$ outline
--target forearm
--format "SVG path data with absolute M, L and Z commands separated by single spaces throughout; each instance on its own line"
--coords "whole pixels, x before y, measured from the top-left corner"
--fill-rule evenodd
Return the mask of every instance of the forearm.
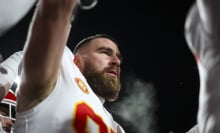
M 51 82 L 53 83 L 56 81 L 57 75 L 60 65 L 60 63 L 64 48 L 67 42 L 70 28 L 70 21 L 73 11 L 74 7 L 73 5 L 75 1 L 73 0 L 61 0 L 63 1 L 57 0 L 58 1 L 52 0 L 41 0 L 39 2 L 33 18 L 31 26 L 29 30 L 29 35 L 24 49 L 25 53 L 24 58 L 24 70 L 25 78 L 28 83 L 41 85 L 45 85 Z

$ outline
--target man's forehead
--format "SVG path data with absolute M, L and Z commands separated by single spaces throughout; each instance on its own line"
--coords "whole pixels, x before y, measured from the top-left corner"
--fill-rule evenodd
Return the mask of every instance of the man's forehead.
M 91 36 L 84 39 L 79 42 L 75 47 L 73 51 L 74 54 L 80 49 L 84 47 L 84 46 L 89 44 L 93 41 L 95 41 L 100 39 L 103 40 L 101 39 L 106 40 L 113 42 L 116 46 L 118 46 L 118 42 L 112 37 L 106 34 L 96 34 L 98 35 Z
M 116 43 L 111 40 L 107 38 L 96 38 L 94 39 L 90 42 L 91 46 L 94 45 L 98 47 L 108 47 L 112 49 L 117 49 L 115 50 L 119 51 L 117 44 L 114 44 Z

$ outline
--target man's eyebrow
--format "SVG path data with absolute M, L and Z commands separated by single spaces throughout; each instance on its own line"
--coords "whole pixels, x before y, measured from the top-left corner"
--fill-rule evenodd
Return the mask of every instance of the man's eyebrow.
M 110 48 L 105 46 L 100 46 L 102 47 L 97 48 L 97 50 L 105 50 L 112 51 L 114 50 Z
M 113 52 L 113 49 L 105 46 L 104 46 L 97 48 L 97 51 L 104 50 L 110 51 Z M 123 59 L 120 53 L 116 53 L 118 58 L 119 58 L 122 63 L 122 61 Z

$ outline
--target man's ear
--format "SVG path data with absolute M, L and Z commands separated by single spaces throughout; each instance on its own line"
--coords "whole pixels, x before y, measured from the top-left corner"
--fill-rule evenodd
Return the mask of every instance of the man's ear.
M 79 55 L 74 55 L 74 57 L 73 61 L 78 68 L 80 68 L 81 64 L 80 66 L 80 61 L 79 57 L 80 59 Z

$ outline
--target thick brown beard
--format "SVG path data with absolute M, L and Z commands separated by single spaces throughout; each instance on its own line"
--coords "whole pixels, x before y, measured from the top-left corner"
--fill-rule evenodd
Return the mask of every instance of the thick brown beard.
M 88 83 L 95 93 L 99 96 L 100 96 L 106 100 L 111 101 L 115 101 L 118 97 L 118 96 L 121 86 L 120 80 L 113 77 L 107 76 L 105 74 L 104 70 L 99 72 L 93 67 L 91 63 L 87 63 L 85 66 L 83 73 L 83 74 L 87 80 Z

